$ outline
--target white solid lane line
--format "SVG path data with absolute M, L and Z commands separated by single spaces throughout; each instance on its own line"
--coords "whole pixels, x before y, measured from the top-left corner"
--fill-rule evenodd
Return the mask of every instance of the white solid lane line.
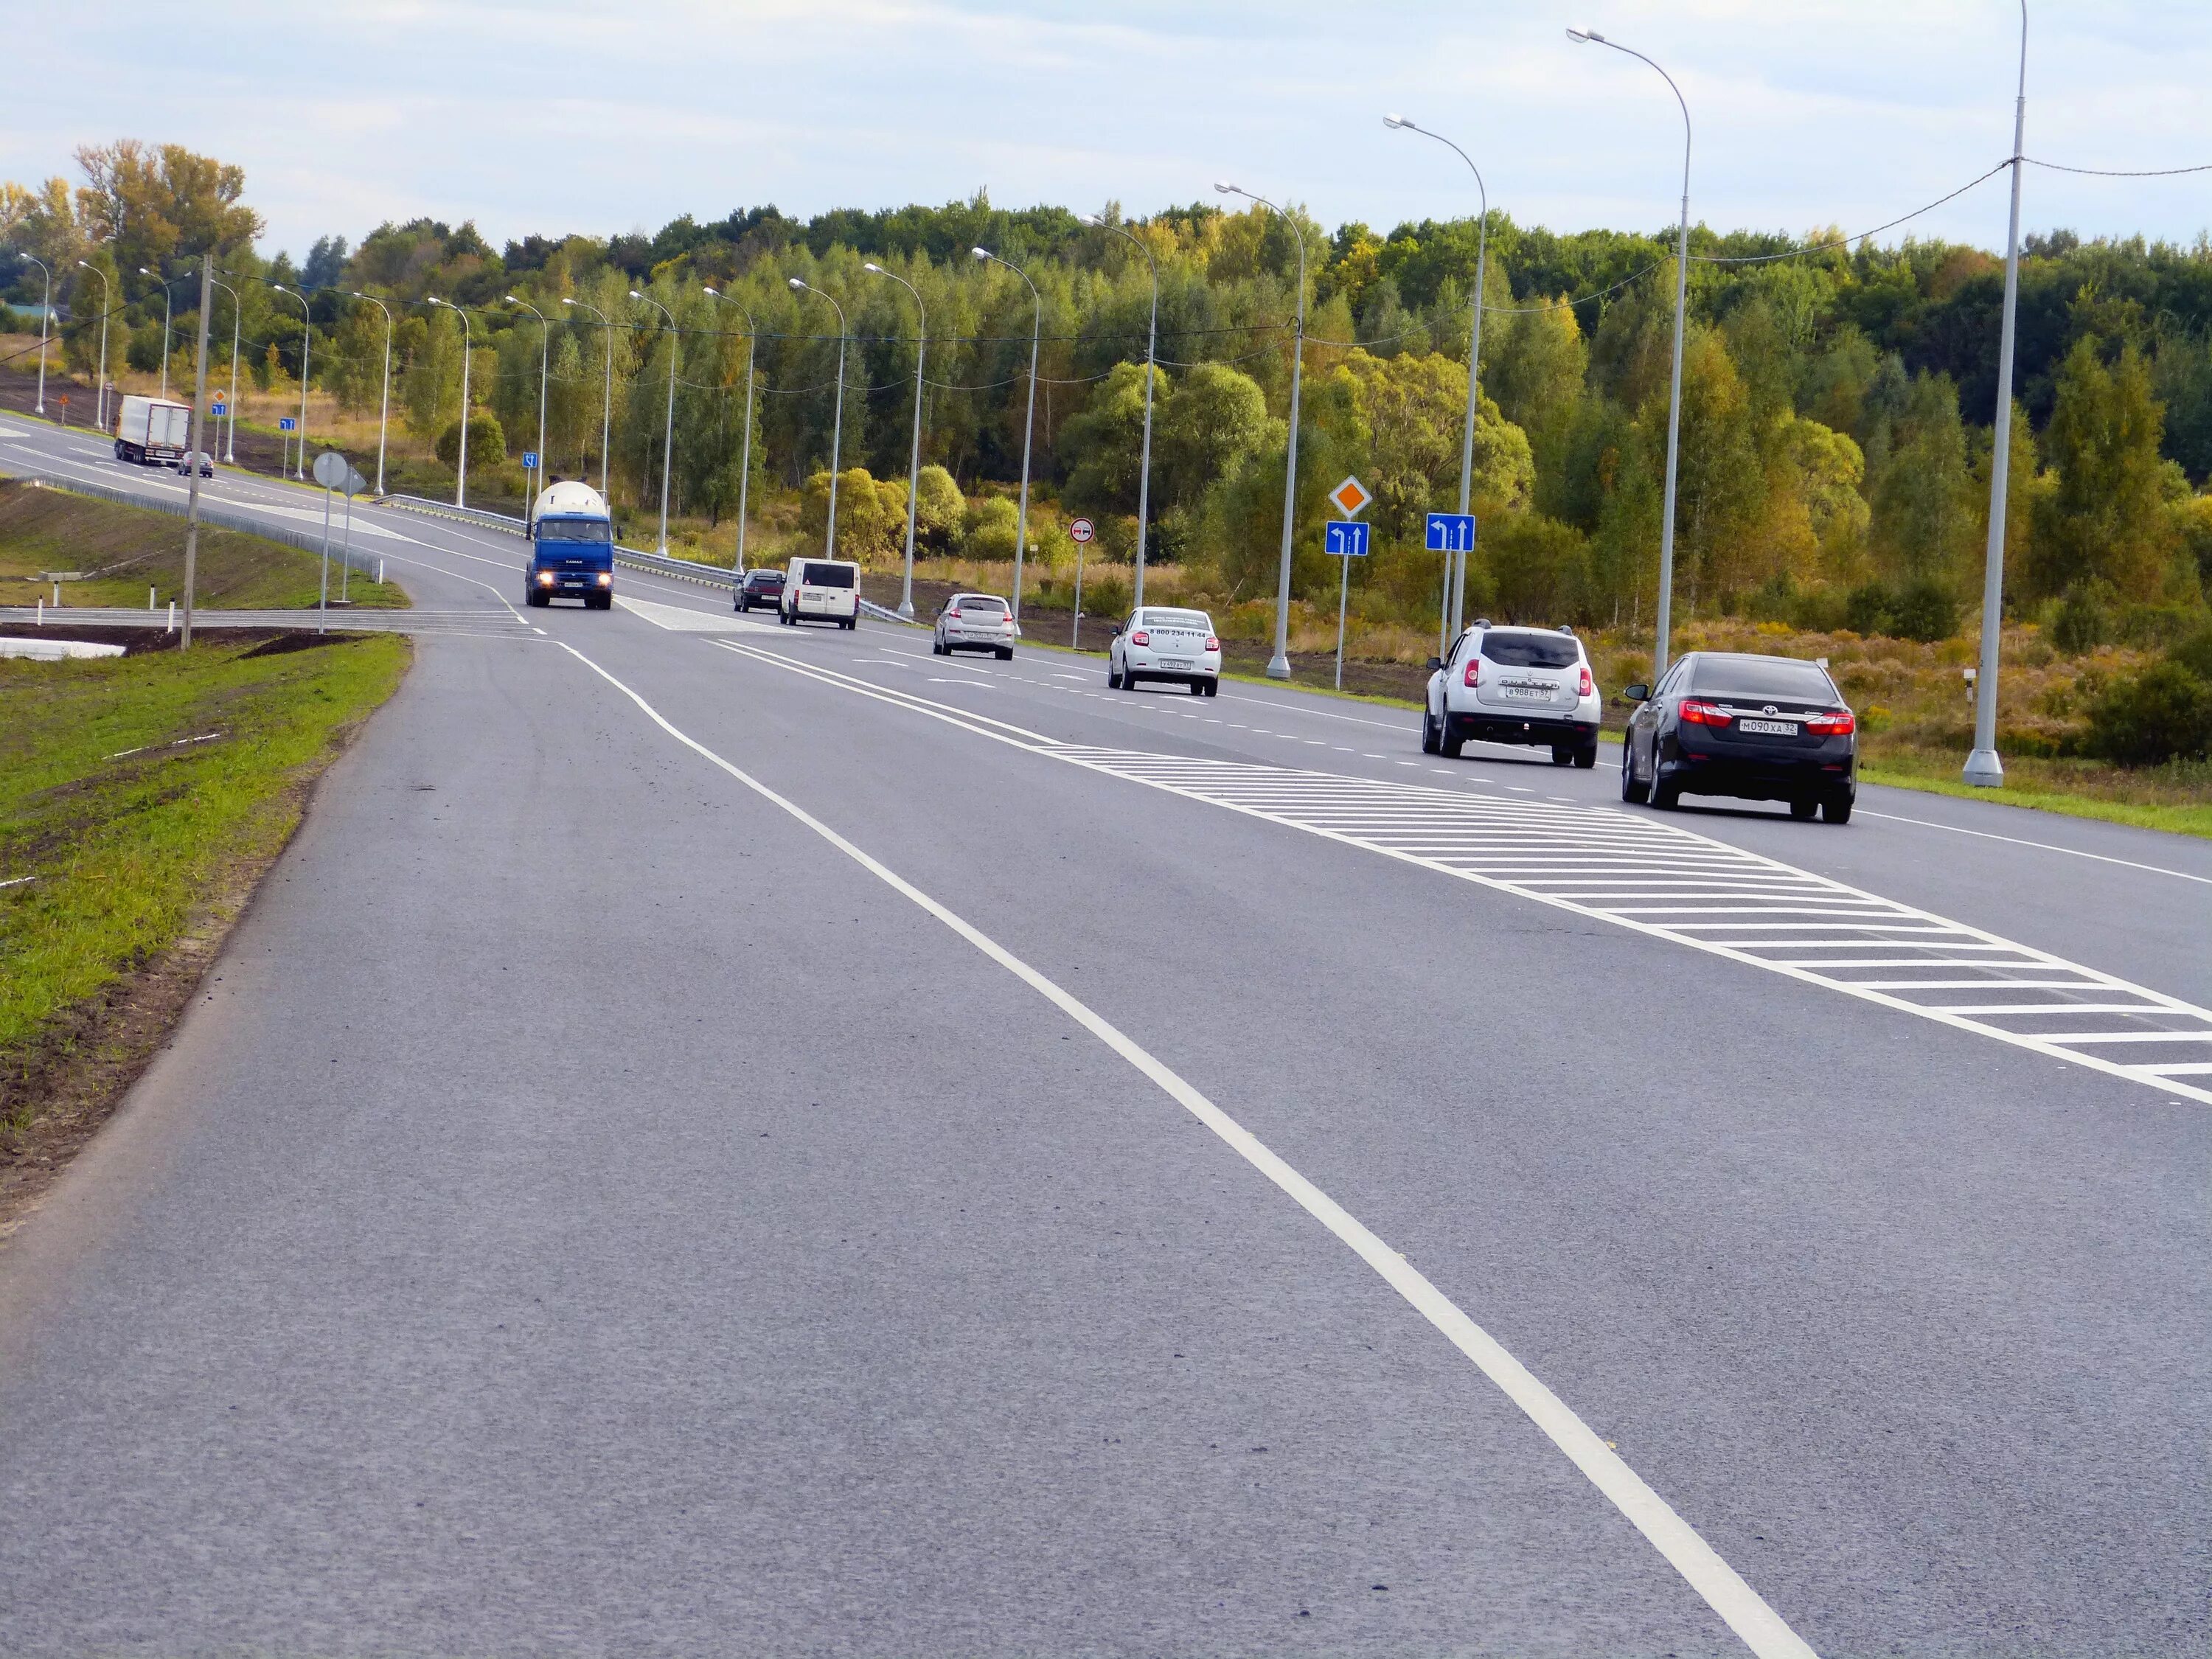
M 665 732 L 789 816 L 1039 994 L 1138 1071 L 1347 1246 L 1501 1389 L 1649 1540 L 1753 1651 L 1765 1659 L 1811 1659 L 1814 1650 L 1632 1468 L 1547 1387 L 1398 1253 L 1183 1078 L 1077 997 L 794 803 L 679 730 L 633 690 L 563 641 L 562 647 L 624 696 Z
M 2155 873 L 2212 886 L 2212 878 L 2161 866 L 2091 853 L 2085 850 L 1872 810 L 1863 806 L 1856 810 L 1863 816 L 1919 826 L 2111 864 L 2150 873 Z

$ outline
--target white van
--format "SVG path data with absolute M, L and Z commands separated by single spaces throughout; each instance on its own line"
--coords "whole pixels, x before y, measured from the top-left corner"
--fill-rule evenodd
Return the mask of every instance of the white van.
M 130 393 L 120 399 L 114 444 L 115 459 L 140 465 L 178 465 L 188 446 L 191 410 L 190 404 Z
M 780 623 L 791 626 L 807 620 L 833 621 L 845 629 L 857 628 L 860 568 L 856 562 L 815 558 L 796 558 L 790 562 L 778 611 Z

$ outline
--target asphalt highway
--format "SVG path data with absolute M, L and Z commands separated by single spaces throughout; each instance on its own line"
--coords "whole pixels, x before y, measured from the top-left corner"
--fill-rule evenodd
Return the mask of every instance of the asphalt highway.
M 1851 825 L 1796 824 L 1771 808 L 1654 813 L 1619 805 L 1614 776 L 1475 745 L 1457 763 L 1423 757 L 1407 713 L 1263 686 L 1109 693 L 1099 659 L 1025 647 L 1012 663 L 933 657 L 916 629 L 781 629 L 696 586 L 623 570 L 616 611 L 519 611 L 518 542 L 491 530 L 376 507 L 359 514 L 435 627 L 398 696 L 337 767 L 176 1037 L 113 1123 L 0 1257 L 0 1652 L 10 1654 L 2202 1654 L 2212 1529 L 2206 1224 L 2212 847 L 1984 803 L 1868 788 Z M 123 474 L 84 438 L 0 417 L 0 470 Z M 1881 939 L 1810 957 L 1726 930 L 1787 927 Z M 283 519 L 313 495 L 225 477 L 216 489 Z

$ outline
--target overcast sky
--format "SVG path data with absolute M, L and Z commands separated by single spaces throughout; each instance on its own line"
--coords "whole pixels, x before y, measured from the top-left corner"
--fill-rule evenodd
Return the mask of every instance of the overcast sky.
M 215 0 L 179 11 L 105 0 L 9 0 L 0 9 L 15 64 L 0 109 L 0 178 L 72 177 L 75 144 L 124 137 L 179 143 L 243 165 L 273 252 L 418 216 L 475 222 L 494 244 L 530 232 L 605 235 L 770 202 L 793 215 L 989 195 L 998 205 L 1122 204 L 1132 214 L 1211 196 L 1217 177 L 1306 205 L 1327 225 L 1468 213 L 1473 182 L 1447 149 L 1380 123 L 1394 109 L 1458 140 L 1484 168 L 1492 203 L 1524 223 L 1650 229 L 1672 222 L 1680 187 L 1681 118 L 1659 76 L 1621 53 L 1568 41 L 1564 26 L 1583 22 L 1649 54 L 1675 76 L 1697 124 L 1692 211 L 1717 228 L 1869 229 L 1961 185 L 2008 154 L 2019 26 L 2017 0 L 1401 0 L 1396 3 L 1179 0 L 1103 6 L 1022 0 L 353 0 L 338 13 L 264 0 Z M 2212 4 L 2206 0 L 2033 0 L 2027 154 L 2078 166 L 2154 168 L 2212 161 Z M 2028 172 L 2026 226 L 2192 240 L 2212 222 L 2212 174 L 2140 182 Z M 1917 222 L 1923 232 L 2001 246 L 2006 211 L 2001 179 Z

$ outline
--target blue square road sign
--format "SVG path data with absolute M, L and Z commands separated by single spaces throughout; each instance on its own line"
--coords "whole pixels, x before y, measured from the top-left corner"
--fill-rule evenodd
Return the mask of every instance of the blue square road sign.
M 1468 552 L 1473 550 L 1476 535 L 1476 520 L 1474 514 L 1430 513 L 1426 518 L 1425 547 L 1427 550 L 1455 553 Z
M 296 430 L 297 425 L 296 417 L 285 416 L 280 417 L 279 423 L 280 431 L 288 433 Z
M 526 470 L 536 471 L 538 465 L 538 454 L 534 452 L 525 452 L 522 458 L 522 464 Z
M 1340 556 L 1368 556 L 1370 527 L 1364 522 L 1353 520 L 1325 521 L 1325 553 Z

